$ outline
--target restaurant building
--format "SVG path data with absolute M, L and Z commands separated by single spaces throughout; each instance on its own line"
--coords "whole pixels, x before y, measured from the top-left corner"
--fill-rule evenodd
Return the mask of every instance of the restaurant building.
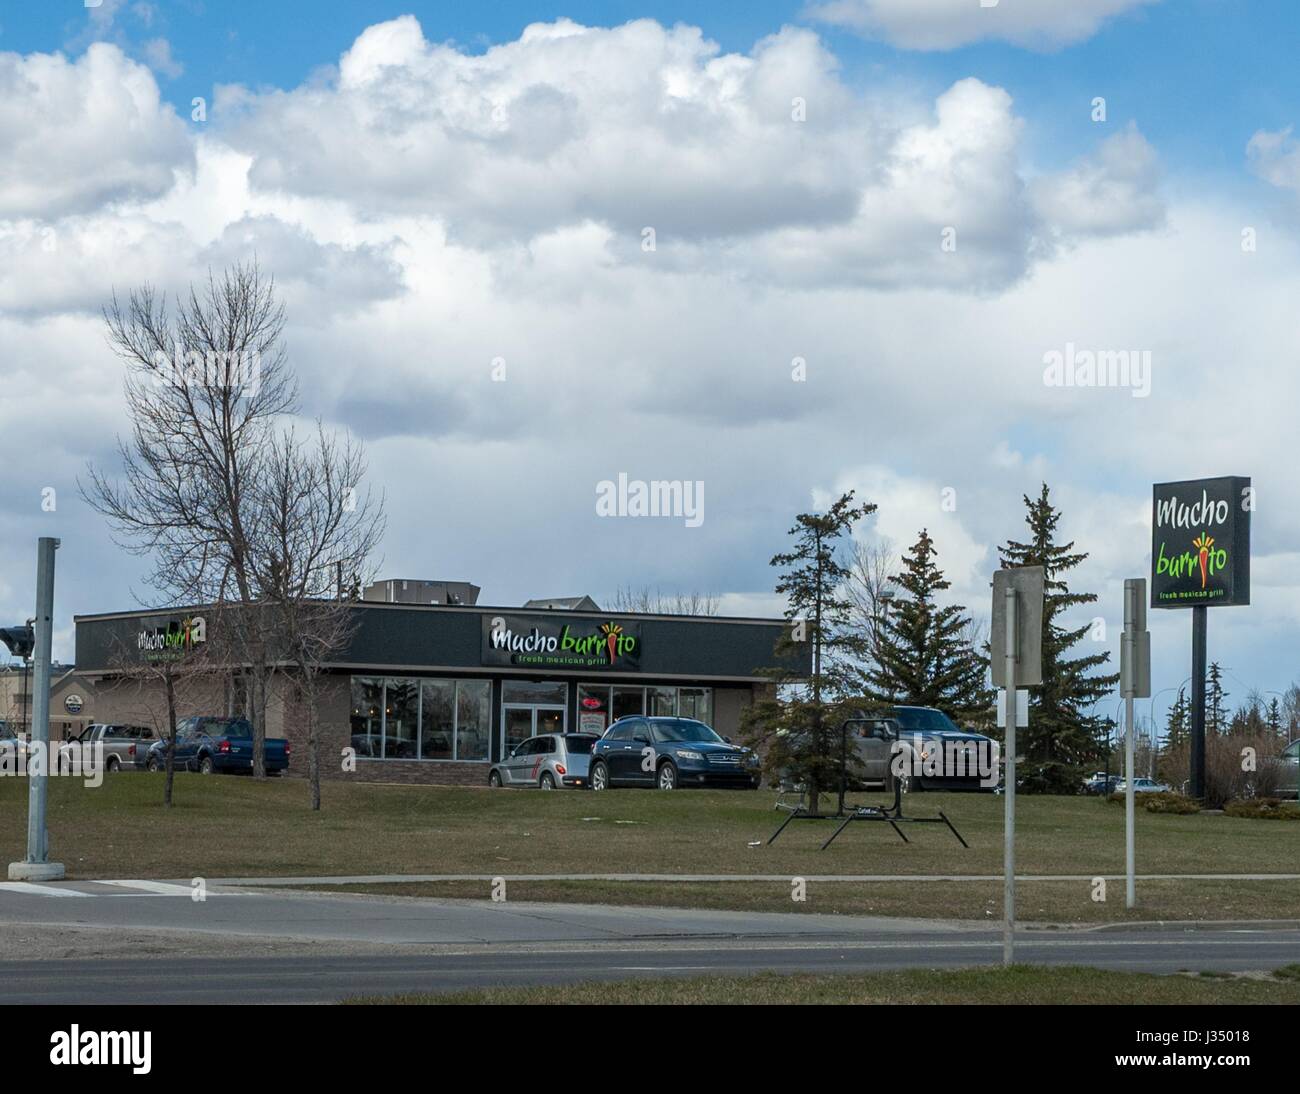
M 529 602 L 581 605 L 577 608 L 508 608 L 448 603 L 357 602 L 348 607 L 353 617 L 349 642 L 329 662 L 317 686 L 323 774 L 376 781 L 486 784 L 488 767 L 525 738 L 546 732 L 603 732 L 614 719 L 632 714 L 675 715 L 700 719 L 727 737 L 737 733 L 743 708 L 771 683 L 767 671 L 779 665 L 775 647 L 785 625 L 782 620 L 602 612 L 586 597 Z M 76 674 L 98 721 L 138 721 L 161 730 L 166 718 L 160 679 L 138 668 L 164 657 L 180 658 L 213 638 L 221 621 L 210 611 L 196 608 L 161 612 L 76 616 Z M 292 774 L 305 771 L 307 720 L 300 687 L 288 671 L 275 677 L 267 703 L 266 735 L 289 738 L 293 749 Z M 180 681 L 179 715 L 239 713 L 242 689 L 223 678 L 188 677 Z

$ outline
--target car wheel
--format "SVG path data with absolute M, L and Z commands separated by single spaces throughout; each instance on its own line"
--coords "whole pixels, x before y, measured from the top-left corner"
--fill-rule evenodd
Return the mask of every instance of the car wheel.
M 502 784 L 501 776 L 498 771 L 493 770 L 489 772 L 488 781 L 489 788 L 497 789 L 501 788 Z
M 677 788 L 677 770 L 671 761 L 666 761 L 659 768 L 657 779 L 657 786 L 659 790 L 671 791 Z
M 541 790 L 552 790 L 557 789 L 553 775 L 549 772 L 544 772 L 540 779 L 539 785 Z
M 120 760 L 116 757 L 110 757 L 107 762 L 107 771 L 111 773 L 119 771 L 120 767 Z
M 153 773 L 158 773 L 161 769 L 161 765 L 157 757 L 153 756 L 150 756 L 147 761 L 146 766 L 147 771 Z
M 604 762 L 598 761 L 592 765 L 590 776 L 590 788 L 594 791 L 606 791 L 609 787 L 609 779 L 607 766 Z
M 200 759 L 198 769 L 200 774 L 207 775 L 211 775 L 215 773 L 215 769 L 213 761 L 210 756 L 205 756 Z

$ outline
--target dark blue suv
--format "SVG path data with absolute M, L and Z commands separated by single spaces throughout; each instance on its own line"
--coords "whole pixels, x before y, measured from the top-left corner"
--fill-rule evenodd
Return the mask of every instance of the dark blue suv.
M 630 716 L 617 720 L 593 746 L 589 774 L 589 785 L 592 790 L 603 790 L 617 786 L 655 786 L 663 791 L 689 786 L 757 789 L 761 780 L 760 762 L 753 750 L 732 745 L 704 723 L 687 718 Z

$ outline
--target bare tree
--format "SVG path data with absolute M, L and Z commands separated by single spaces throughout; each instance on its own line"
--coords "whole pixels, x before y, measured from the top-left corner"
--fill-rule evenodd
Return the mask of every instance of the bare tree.
M 354 585 L 373 575 L 364 572 L 384 530 L 383 499 L 357 495 L 366 471 L 363 449 L 359 444 L 327 434 L 318 422 L 314 441 L 302 443 L 291 428 L 284 431 L 271 443 L 265 476 L 259 481 L 260 534 L 251 557 L 259 561 L 258 585 L 264 592 L 276 656 L 303 697 L 307 717 L 308 769 L 312 810 L 320 809 L 318 682 L 322 666 L 347 643 L 355 625 L 350 603 L 342 599 L 337 574 L 347 574 Z
M 878 662 L 880 636 L 883 621 L 897 592 L 897 585 L 892 574 L 897 569 L 899 556 L 891 540 L 881 538 L 869 541 L 855 540 L 848 553 L 844 594 L 849 604 L 849 624 L 861 637 L 861 654 L 868 662 Z
M 183 634 L 183 641 L 153 657 L 147 657 L 124 641 L 117 643 L 108 659 L 114 677 L 109 687 L 121 693 L 128 693 L 125 701 L 137 704 L 136 718 L 147 720 L 164 743 L 164 806 L 169 808 L 173 805 L 176 737 L 179 708 L 216 685 L 230 669 L 227 659 L 230 649 L 218 639 L 195 645 Z M 188 627 L 192 621 L 186 620 L 181 626 Z
M 263 776 L 267 659 L 264 613 L 251 610 L 261 595 L 251 546 L 262 537 L 256 504 L 277 418 L 297 408 L 297 383 L 287 366 L 282 340 L 284 313 L 273 286 L 255 264 L 234 266 L 179 300 L 174 310 L 150 285 L 131 293 L 124 305 L 115 296 L 104 314 L 110 345 L 126 364 L 125 397 L 132 426 L 129 439 L 117 441 L 122 470 L 119 482 L 92 466 L 80 491 L 87 502 L 107 519 L 119 546 L 154 560 L 149 582 L 163 603 L 237 604 L 226 617 L 239 634 L 250 668 L 255 776 Z
M 658 588 L 652 591 L 647 585 L 637 588 L 627 585 L 619 588 L 610 600 L 610 610 L 617 612 L 633 612 L 655 614 L 701 616 L 716 616 L 719 609 L 719 597 L 715 594 L 698 592 L 665 594 Z

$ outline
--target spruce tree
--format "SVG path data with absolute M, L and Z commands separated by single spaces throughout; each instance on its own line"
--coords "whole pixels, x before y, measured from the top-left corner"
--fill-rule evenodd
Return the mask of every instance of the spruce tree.
M 1285 739 L 1282 727 L 1282 716 L 1279 699 L 1275 696 L 1267 707 L 1266 723 L 1270 736 Z
M 1167 748 L 1171 749 L 1179 747 L 1188 742 L 1190 738 L 1189 725 L 1189 704 L 1186 694 L 1185 688 L 1180 688 L 1176 700 L 1171 706 L 1168 713 L 1165 736 Z
M 840 540 L 851 535 L 855 522 L 875 511 L 875 504 L 853 505 L 854 491 L 848 491 L 823 513 L 800 513 L 789 533 L 794 543 L 790 550 L 775 555 L 769 564 L 781 570 L 774 591 L 786 597 L 788 626 L 774 647 L 781 667 L 764 672 L 775 685 L 769 694 L 746 706 L 741 719 L 741 735 L 765 753 L 769 770 L 784 771 L 807 787 L 809 811 L 818 813 L 820 793 L 840 785 L 840 727 L 847 713 L 842 706 L 851 686 L 859 640 L 850 627 L 852 605 L 844 591 L 850 571 L 839 561 Z M 857 763 L 857 750 L 849 750 L 848 762 Z M 810 663 L 810 672 L 803 668 L 805 656 Z
M 1096 602 L 1096 594 L 1071 591 L 1064 576 L 1087 558 L 1087 552 L 1075 551 L 1075 542 L 1057 543 L 1055 534 L 1062 514 L 1053 505 L 1045 482 L 1037 499 L 1024 498 L 1030 535 L 1025 542 L 1011 540 L 1000 549 L 1003 567 L 1043 566 L 1045 573 L 1042 644 L 1042 686 L 1030 688 L 1029 727 L 1018 740 L 1026 755 L 1024 790 L 1075 793 L 1079 787 L 1082 765 L 1094 763 L 1104 750 L 1104 718 L 1087 713 L 1098 701 L 1113 694 L 1119 674 L 1092 675 L 1110 659 L 1107 651 L 1070 657 L 1070 651 L 1089 634 L 1091 623 L 1069 628 L 1063 617 L 1072 608 Z
M 962 605 L 939 606 L 935 596 L 951 587 L 935 561 L 937 551 L 925 528 L 917 541 L 902 558 L 902 572 L 890 578 L 898 591 L 877 626 L 872 665 L 864 672 L 867 697 L 878 705 L 903 704 L 938 708 L 959 724 L 988 724 L 995 695 L 986 683 L 988 658 L 969 641 L 970 621 Z
M 1226 700 L 1230 694 L 1224 690 L 1222 682 L 1222 671 L 1218 662 L 1211 662 L 1207 673 L 1206 696 L 1206 732 L 1218 735 L 1226 734 L 1228 727 L 1228 718 Z

